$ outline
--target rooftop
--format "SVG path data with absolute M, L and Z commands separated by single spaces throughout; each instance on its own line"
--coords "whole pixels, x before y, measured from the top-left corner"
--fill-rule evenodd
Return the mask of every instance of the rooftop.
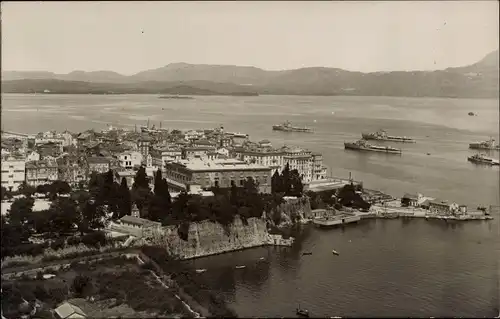
M 120 220 L 121 222 L 135 225 L 140 226 L 159 226 L 162 224 L 158 222 L 155 222 L 145 219 L 128 215 L 121 217 Z
M 30 168 L 34 169 L 35 168 L 57 168 L 58 166 L 56 162 L 54 161 L 41 160 L 39 161 L 31 161 L 26 163 L 26 169 L 30 169 Z
M 249 164 L 245 162 L 234 159 L 227 159 L 219 158 L 221 159 L 209 160 L 198 159 L 186 160 L 181 160 L 178 164 L 182 165 L 188 169 L 194 171 L 209 171 L 232 170 L 271 170 L 271 168 L 262 165 L 254 164 Z
M 87 160 L 88 163 L 91 164 L 109 164 L 110 160 L 108 158 L 104 157 L 88 157 Z
M 71 318 L 86 318 L 86 316 L 84 312 L 78 307 L 69 303 L 70 302 L 64 302 L 55 309 L 54 311 L 58 316 L 58 317 L 62 319 Z

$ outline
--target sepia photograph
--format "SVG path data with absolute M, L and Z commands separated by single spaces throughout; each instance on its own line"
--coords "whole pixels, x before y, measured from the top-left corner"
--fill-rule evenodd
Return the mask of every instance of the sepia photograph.
M 499 1 L 1 1 L 1 319 L 152 318 L 500 318 L 500 204 Z

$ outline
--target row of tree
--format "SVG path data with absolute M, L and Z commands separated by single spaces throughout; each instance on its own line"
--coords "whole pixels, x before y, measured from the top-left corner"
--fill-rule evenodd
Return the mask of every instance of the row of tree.
M 271 187 L 272 193 L 281 193 L 285 196 L 290 196 L 301 197 L 303 193 L 304 188 L 302 182 L 302 177 L 296 169 L 290 170 L 288 162 L 280 174 L 277 170 L 273 175 L 271 181 Z

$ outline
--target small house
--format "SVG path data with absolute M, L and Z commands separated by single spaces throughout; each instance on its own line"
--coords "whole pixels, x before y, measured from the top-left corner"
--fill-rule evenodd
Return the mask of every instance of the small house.
M 56 318 L 61 319 L 76 319 L 87 318 L 86 314 L 82 311 L 82 309 L 68 302 L 64 302 L 58 306 L 54 311 Z
M 418 195 L 405 193 L 401 200 L 401 205 L 404 207 L 414 207 L 418 206 L 418 203 L 419 199 Z

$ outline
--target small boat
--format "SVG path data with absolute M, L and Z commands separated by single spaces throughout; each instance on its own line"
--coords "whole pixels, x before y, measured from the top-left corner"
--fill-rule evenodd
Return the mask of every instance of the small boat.
M 303 252 L 302 255 L 312 255 L 312 252 Z
M 259 258 L 259 260 L 266 260 L 264 259 L 266 258 L 263 257 Z
M 332 252 L 333 254 L 338 256 L 339 254 L 336 250 L 332 250 Z
M 243 269 L 247 267 L 243 265 L 239 266 L 234 267 L 237 269 Z
M 296 309 L 296 314 L 303 317 L 309 317 L 309 311 L 305 309 L 301 309 L 300 306 Z
M 206 269 L 198 269 L 197 268 L 196 273 L 203 273 L 207 271 Z
M 473 112 L 469 112 L 468 115 L 471 116 L 475 116 L 475 113 Z
M 427 155 L 431 155 L 431 153 L 427 153 Z

